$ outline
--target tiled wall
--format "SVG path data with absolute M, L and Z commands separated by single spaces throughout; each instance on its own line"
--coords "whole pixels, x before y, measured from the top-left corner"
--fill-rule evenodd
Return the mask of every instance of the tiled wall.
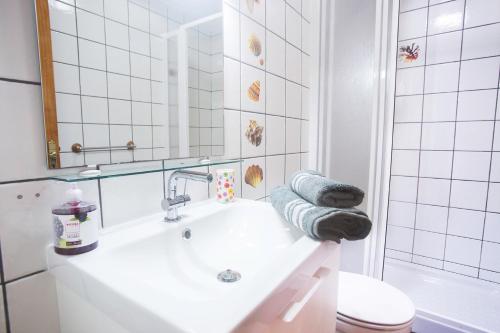
M 224 81 L 222 18 L 188 29 L 188 53 L 189 119 L 189 149 L 191 157 L 206 156 L 219 156 L 224 154 L 224 145 L 223 97 Z M 220 26 L 218 31 L 210 28 Z
M 0 141 L 6 143 L 0 150 L 6 162 L 0 163 L 0 245 L 1 253 L 0 332 L 46 332 L 55 333 L 59 331 L 56 293 L 54 280 L 46 270 L 45 254 L 52 237 L 50 207 L 62 201 L 67 185 L 39 179 L 56 173 L 77 171 L 73 170 L 46 170 L 43 122 L 34 5 L 30 0 L 14 1 L 0 0 L 0 106 Z M 235 187 L 238 196 L 265 200 L 273 187 L 283 183 L 287 174 L 307 165 L 310 81 L 308 65 L 313 46 L 308 44 L 310 22 L 317 19 L 311 16 L 309 1 L 260 0 L 250 13 L 245 0 L 241 4 L 241 14 L 239 3 L 231 2 L 224 6 L 225 79 L 224 140 L 226 157 L 244 158 L 244 162 L 231 165 L 241 176 Z M 161 212 L 160 202 L 164 195 L 164 183 L 170 173 L 158 173 L 80 183 L 86 200 L 102 203 L 97 214 L 102 216 L 102 226 L 106 228 L 148 214 Z M 195 201 L 208 198 L 214 194 L 214 185 L 191 182 L 187 191 Z M 256 60 L 248 52 L 247 27 L 255 28 L 262 44 L 262 56 Z M 255 120 L 264 129 L 258 146 L 251 143 L 245 134 L 250 120 Z M 251 103 L 246 97 L 249 84 L 258 79 L 261 84 L 260 103 Z M 243 178 L 250 165 L 256 165 L 254 174 L 247 183 Z M 144 0 L 130 0 L 128 5 L 135 3 L 144 6 Z M 123 3 L 123 0 L 104 0 L 104 3 Z M 199 171 L 213 171 L 203 167 Z M 260 65 L 260 58 L 264 58 L 264 64 Z
M 310 35 L 312 15 L 311 10 L 312 1 L 293 0 L 295 1 L 271 0 L 264 1 L 226 0 L 224 6 L 224 88 L 225 156 L 245 159 L 241 167 L 242 192 L 243 197 L 257 199 L 268 197 L 272 188 L 284 183 L 286 177 L 296 170 L 307 167 L 308 153 L 308 127 L 311 79 L 311 72 L 309 66 L 312 48 Z
M 58 123 L 61 152 L 61 167 L 68 167 L 89 164 L 103 164 L 169 158 L 168 136 L 164 135 L 168 126 L 165 79 L 165 47 L 164 36 L 167 30 L 167 10 L 166 6 L 147 1 L 130 2 L 126 0 L 102 1 L 50 0 L 49 4 Z M 85 147 L 125 146 L 132 139 L 138 148 L 134 151 L 110 151 L 75 153 L 71 152 L 71 144 L 78 143 Z
M 500 58 L 500 0 L 456 0 L 452 1 L 420 0 L 400 0 L 397 61 L 392 162 L 386 250 L 386 257 L 432 267 L 489 281 L 500 283 L 500 176 L 500 127 L 499 92 Z

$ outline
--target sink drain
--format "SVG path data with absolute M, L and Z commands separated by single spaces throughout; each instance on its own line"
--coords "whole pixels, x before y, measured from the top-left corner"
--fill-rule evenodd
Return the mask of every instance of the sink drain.
M 228 269 L 224 271 L 223 271 L 217 275 L 218 280 L 224 282 L 228 283 L 235 282 L 241 279 L 241 275 L 239 272 L 231 270 L 232 269 Z

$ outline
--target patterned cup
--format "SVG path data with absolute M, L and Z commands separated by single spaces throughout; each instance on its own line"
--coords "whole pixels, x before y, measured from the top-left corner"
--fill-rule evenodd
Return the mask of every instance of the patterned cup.
M 217 169 L 216 171 L 217 201 L 224 203 L 233 202 L 235 193 L 234 192 L 235 174 L 234 169 Z

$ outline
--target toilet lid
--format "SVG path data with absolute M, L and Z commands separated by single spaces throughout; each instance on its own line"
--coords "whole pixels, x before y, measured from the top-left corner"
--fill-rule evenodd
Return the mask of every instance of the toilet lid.
M 345 316 L 358 320 L 379 325 L 400 325 L 409 322 L 415 315 L 415 308 L 411 300 L 402 292 L 386 283 L 363 275 L 344 272 L 339 272 L 339 284 L 337 312 Z

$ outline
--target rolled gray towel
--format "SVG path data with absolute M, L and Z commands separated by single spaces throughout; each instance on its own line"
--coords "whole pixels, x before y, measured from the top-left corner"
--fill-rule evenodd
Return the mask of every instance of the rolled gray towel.
M 343 238 L 350 240 L 357 240 L 365 238 L 370 232 L 372 223 L 364 212 L 353 208 L 349 208 L 341 209 L 329 207 L 318 207 L 305 200 L 299 196 L 287 186 L 281 186 L 272 190 L 271 197 L 271 201 L 273 206 L 286 222 L 293 225 L 301 230 L 311 238 L 318 240 L 332 240 L 338 242 Z
M 326 178 L 316 171 L 307 170 L 305 171 L 299 171 L 293 174 L 289 182 L 290 188 L 306 200 L 318 206 L 342 208 L 348 208 L 360 205 L 364 197 L 364 192 L 360 189 L 354 186 Z

